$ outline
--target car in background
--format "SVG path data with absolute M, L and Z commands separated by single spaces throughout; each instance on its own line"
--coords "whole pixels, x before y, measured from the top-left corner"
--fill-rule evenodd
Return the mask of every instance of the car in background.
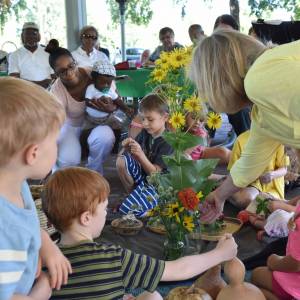
M 141 56 L 144 50 L 143 48 L 127 48 L 126 51 L 126 60 L 128 61 L 132 60 L 139 61 L 141 60 Z

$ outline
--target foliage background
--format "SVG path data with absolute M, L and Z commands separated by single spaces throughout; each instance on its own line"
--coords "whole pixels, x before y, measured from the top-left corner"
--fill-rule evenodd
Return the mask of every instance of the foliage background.
M 226 0 L 129 0 L 126 24 L 126 41 L 127 47 L 139 47 L 153 49 L 159 44 L 157 33 L 162 26 L 170 26 L 175 30 L 176 40 L 185 45 L 191 44 L 186 31 L 191 23 L 200 23 L 207 34 L 210 34 L 216 17 L 221 14 L 230 12 L 229 4 L 234 2 L 239 4 L 241 30 L 246 33 L 250 26 L 250 21 L 256 19 L 256 15 L 263 18 L 272 19 L 282 19 L 289 20 L 291 16 L 299 16 L 299 0 Z M 50 38 L 58 38 L 62 45 L 66 46 L 65 19 L 65 0 L 0 0 L 0 28 L 5 28 L 0 35 L 0 50 L 5 41 L 13 41 L 18 48 L 20 44 L 20 36 L 22 24 L 26 21 L 35 21 L 40 25 L 42 34 L 42 42 L 46 43 Z M 115 0 L 86 0 L 88 23 L 95 25 L 99 29 L 102 46 L 109 47 L 112 53 L 116 47 L 120 47 L 120 28 L 118 22 L 118 7 Z M 9 2 L 17 3 L 9 11 L 2 5 Z M 6 47 L 7 43 L 4 50 L 14 51 L 14 47 Z M 285 7 L 290 11 L 284 10 L 278 10 L 278 7 Z M 250 17 L 251 9 L 253 13 Z

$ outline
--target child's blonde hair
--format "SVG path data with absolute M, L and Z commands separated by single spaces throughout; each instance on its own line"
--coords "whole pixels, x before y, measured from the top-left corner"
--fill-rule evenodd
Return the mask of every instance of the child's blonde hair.
M 64 110 L 61 104 L 48 92 L 41 87 L 27 81 L 10 77 L 0 79 L 0 154 L 0 166 L 7 164 L 11 158 L 25 147 L 30 144 L 42 141 L 51 132 L 56 128 L 57 129 L 61 126 L 64 120 L 65 116 Z
M 56 172 L 51 176 L 46 184 L 42 202 L 44 211 L 57 230 L 63 232 L 69 228 L 75 219 L 80 217 L 82 213 L 89 211 L 95 213 L 98 204 L 106 200 L 110 192 L 109 185 L 105 178 L 95 171 L 79 167 L 69 167 Z
M 250 67 L 254 62 L 267 48 L 260 42 L 252 37 L 243 34 L 235 30 L 216 30 L 211 36 L 204 39 L 197 47 L 194 52 L 192 62 L 190 68 L 190 77 L 196 83 L 200 96 L 207 100 L 212 108 L 218 112 L 235 113 L 250 103 L 244 88 L 244 79 Z

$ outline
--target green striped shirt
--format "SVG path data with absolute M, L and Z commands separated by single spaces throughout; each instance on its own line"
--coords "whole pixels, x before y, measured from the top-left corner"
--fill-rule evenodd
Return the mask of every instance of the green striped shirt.
M 115 245 L 88 241 L 81 241 L 80 243 L 70 246 L 64 246 L 60 247 L 63 253 L 69 260 L 72 266 L 73 272 L 69 277 L 67 285 L 63 285 L 61 290 L 54 290 L 51 299 L 108 299 L 121 299 L 125 293 L 125 288 L 142 288 L 151 292 L 155 290 L 162 276 L 164 270 L 165 262 L 150 257 L 145 255 L 141 255 Z

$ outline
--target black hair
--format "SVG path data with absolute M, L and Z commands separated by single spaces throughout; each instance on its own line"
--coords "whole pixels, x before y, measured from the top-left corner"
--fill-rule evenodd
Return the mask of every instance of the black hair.
M 226 14 L 219 16 L 216 20 L 214 25 L 214 29 L 215 29 L 221 24 L 225 24 L 230 26 L 234 29 L 238 31 L 239 31 L 239 26 L 237 22 L 232 16 L 228 14 Z
M 52 51 L 52 49 L 56 49 L 59 48 L 59 41 L 56 39 L 51 39 L 48 43 L 46 47 L 45 46 L 45 51 L 49 53 L 53 52 Z
M 67 56 L 73 59 L 74 61 L 74 59 L 71 53 L 68 49 L 60 47 L 51 49 L 50 48 L 49 63 L 53 70 L 55 68 L 56 60 L 62 56 Z

